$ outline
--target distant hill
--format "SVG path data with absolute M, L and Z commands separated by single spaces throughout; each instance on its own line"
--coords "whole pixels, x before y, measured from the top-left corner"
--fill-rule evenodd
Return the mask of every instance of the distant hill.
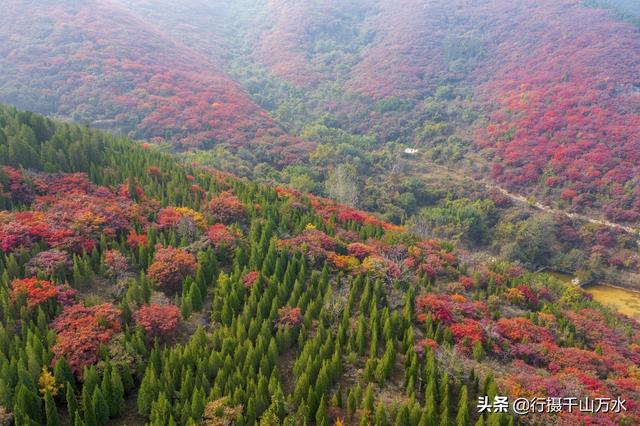
M 325 78 L 325 85 L 312 92 L 325 101 L 325 111 L 345 113 L 334 108 L 341 98 L 330 88 L 336 84 L 343 88 L 342 99 L 352 99 L 357 118 L 345 119 L 356 132 L 384 121 L 388 127 L 406 129 L 400 133 L 382 129 L 377 135 L 402 136 L 405 142 L 430 145 L 440 137 L 472 130 L 473 146 L 493 168 L 492 177 L 503 186 L 572 210 L 602 212 L 610 221 L 635 222 L 640 219 L 640 113 L 640 31 L 631 24 L 618 19 L 607 9 L 589 7 L 577 0 L 545 1 L 424 1 L 420 0 L 384 1 L 359 3 L 361 20 L 354 30 L 371 35 L 350 54 L 342 64 L 333 67 L 342 71 Z M 323 31 L 326 15 L 312 13 L 304 16 L 304 26 L 298 18 L 284 24 L 280 18 L 264 38 L 272 51 L 292 52 L 291 44 L 300 50 Z M 464 96 L 476 105 L 483 119 L 471 123 L 447 122 L 446 114 L 435 115 L 425 104 L 430 98 L 453 99 Z M 319 78 L 313 64 L 322 57 L 317 49 L 307 47 L 303 63 L 286 72 L 277 62 L 265 62 L 274 74 L 296 85 Z M 344 29 L 332 3 L 318 1 L 313 7 L 331 11 L 336 28 Z M 636 8 L 628 2 L 602 2 L 628 15 L 634 15 Z M 368 103 L 357 95 L 369 97 L 368 106 L 374 114 L 366 118 L 362 112 Z M 270 2 L 272 8 L 281 7 L 283 15 L 286 2 Z M 291 42 L 292 34 L 298 34 L 298 44 Z M 407 126 L 413 126 L 413 132 L 406 133 Z M 288 64 L 297 64 L 300 59 L 292 60 Z
M 585 7 L 577 2 L 540 1 L 506 6 L 496 10 L 490 41 L 491 60 L 484 61 L 474 72 L 474 80 L 479 82 L 478 97 L 489 105 L 488 123 L 475 140 L 489 159 L 494 158 L 493 176 L 500 183 L 511 188 L 532 192 L 550 202 L 558 200 L 568 208 L 578 210 L 601 209 L 611 220 L 635 222 L 640 218 L 640 190 L 639 186 L 640 134 L 640 32 L 630 24 L 614 20 L 606 10 Z
M 494 394 L 546 402 L 547 396 L 595 400 L 604 392 L 626 401 L 627 410 L 599 412 L 596 418 L 607 425 L 639 422 L 640 323 L 594 302 L 581 288 L 497 259 L 482 259 L 444 240 L 423 239 L 372 214 L 286 187 L 261 184 L 207 167 L 189 165 L 155 147 L 0 105 L 0 397 L 0 420 L 18 425 L 56 424 L 73 417 L 75 424 L 107 424 L 120 421 L 135 425 L 254 424 L 318 425 L 341 424 L 411 425 L 454 424 L 516 425 L 522 417 L 508 411 L 478 412 L 478 400 L 492 404 Z M 584 424 L 595 415 L 565 408 L 560 412 L 528 412 L 525 419 L 535 424 Z M 526 230 L 521 237 L 533 241 L 539 236 Z
M 290 145 L 296 141 L 287 137 L 269 115 L 252 101 L 240 86 L 227 76 L 209 59 L 168 37 L 157 28 L 130 13 L 114 1 L 66 1 L 32 2 L 10 1 L 0 19 L 0 37 L 3 41 L 0 52 L 0 100 L 46 114 L 124 132 L 133 138 L 145 138 L 186 148 L 209 147 L 217 143 L 237 146 L 249 144 Z
M 605 7 L 610 8 L 624 18 L 628 19 L 640 26 L 640 3 L 632 0 L 586 0 L 584 4 L 595 7 Z
M 638 104 L 640 97 L 640 30 L 610 10 L 634 17 L 637 8 L 630 2 L 614 1 L 403 0 L 219 1 L 172 2 L 167 0 L 38 3 L 13 1 L 0 21 L 6 42 L 0 46 L 0 100 L 47 114 L 88 123 L 101 128 L 124 130 L 130 137 L 166 141 L 181 148 L 210 148 L 217 144 L 252 148 L 239 155 L 249 171 L 260 161 L 283 166 L 304 158 L 321 164 L 305 176 L 308 188 L 323 186 L 329 169 L 337 162 L 355 162 L 364 176 L 371 167 L 369 156 L 375 149 L 387 162 L 397 143 L 421 148 L 435 162 L 448 162 L 471 174 L 489 175 L 499 185 L 557 208 L 606 217 L 615 222 L 634 223 L 640 219 L 640 138 Z M 322 147 L 321 157 L 335 144 L 342 147 L 336 157 L 323 163 L 310 154 L 315 144 Z

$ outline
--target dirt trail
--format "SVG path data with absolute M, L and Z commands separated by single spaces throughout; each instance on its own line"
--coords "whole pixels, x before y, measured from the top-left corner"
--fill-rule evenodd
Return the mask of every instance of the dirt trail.
M 511 193 L 505 189 L 496 185 L 490 184 L 485 184 L 485 186 L 492 188 L 500 192 L 516 202 L 530 205 L 540 210 L 556 214 L 560 214 L 572 219 L 583 221 L 612 228 L 636 235 L 640 235 L 640 229 L 634 228 L 630 226 L 623 225 L 602 219 L 597 219 L 586 215 L 568 212 L 563 210 L 555 209 L 538 202 L 530 203 L 524 196 Z
M 604 226 L 631 234 L 640 238 L 640 229 L 634 227 L 596 218 L 586 215 L 564 211 L 547 206 L 539 202 L 531 202 L 523 195 L 513 193 L 485 179 L 478 179 L 465 175 L 462 169 L 455 170 L 445 166 L 431 162 L 419 157 L 414 160 L 407 160 L 407 164 L 411 164 L 414 169 L 420 170 L 425 168 L 436 169 L 447 175 L 447 177 L 460 181 L 469 180 L 482 184 L 488 190 L 495 190 L 506 196 L 517 204 L 526 205 L 549 213 L 563 215 L 571 219 Z

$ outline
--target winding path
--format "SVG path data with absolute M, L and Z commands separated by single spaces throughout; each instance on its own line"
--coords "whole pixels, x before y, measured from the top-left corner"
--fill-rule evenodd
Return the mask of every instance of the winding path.
M 477 179 L 464 175 L 462 168 L 455 170 L 445 166 L 428 161 L 421 156 L 416 157 L 418 158 L 406 159 L 407 163 L 411 165 L 418 170 L 427 167 L 438 170 L 446 174 L 447 176 L 456 180 L 472 180 L 483 185 L 487 190 L 495 190 L 506 196 L 517 204 L 526 205 L 548 213 L 563 215 L 568 218 L 603 226 L 625 232 L 633 235 L 640 239 L 640 229 L 634 227 L 613 222 L 604 219 L 600 219 L 581 214 L 568 212 L 564 210 L 552 208 L 539 202 L 531 202 L 523 195 L 513 193 L 485 179 Z
M 589 216 L 576 213 L 567 212 L 563 210 L 555 209 L 538 202 L 530 203 L 524 196 L 511 193 L 505 189 L 496 185 L 483 182 L 487 187 L 497 190 L 511 199 L 519 203 L 525 203 L 540 210 L 556 214 L 560 214 L 572 219 L 583 221 L 623 231 L 635 235 L 640 236 L 640 229 L 624 225 L 601 219 L 597 219 Z

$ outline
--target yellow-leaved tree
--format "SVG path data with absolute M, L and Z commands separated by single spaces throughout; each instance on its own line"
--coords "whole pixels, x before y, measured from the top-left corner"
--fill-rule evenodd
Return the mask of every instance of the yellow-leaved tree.
M 44 365 L 38 380 L 40 394 L 44 395 L 48 392 L 53 396 L 57 395 L 62 386 L 57 384 L 54 376 Z

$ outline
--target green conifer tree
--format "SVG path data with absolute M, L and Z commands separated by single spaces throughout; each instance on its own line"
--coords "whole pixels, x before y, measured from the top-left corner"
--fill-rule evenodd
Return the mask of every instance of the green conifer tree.
M 327 407 L 324 395 L 320 398 L 320 402 L 317 409 L 315 417 L 316 425 L 319 426 L 328 426 L 328 416 Z
M 468 407 L 468 401 L 467 386 L 463 385 L 460 392 L 458 410 L 456 418 L 456 422 L 458 426 L 465 426 L 469 423 L 470 415 Z
M 378 404 L 378 405 L 376 409 L 375 419 L 374 420 L 375 426 L 388 426 L 388 420 L 386 414 L 386 409 L 383 404 Z
M 110 402 L 109 409 L 111 417 L 115 417 L 119 415 L 122 411 L 125 403 L 124 399 L 124 395 L 125 391 L 123 382 L 119 371 L 117 367 L 113 366 L 111 369 L 110 377 L 111 389 L 112 393 L 109 399 Z
M 74 417 L 74 421 L 73 426 L 85 426 L 85 423 L 82 418 L 79 411 L 80 410 L 76 411 Z
M 55 402 L 50 392 L 46 391 L 44 398 L 45 402 L 46 426 L 58 426 L 59 422 L 58 412 L 56 407 Z
M 109 418 L 109 405 L 100 388 L 101 387 L 96 387 L 93 393 L 92 399 L 92 403 L 94 410 L 95 414 L 96 422 L 98 426 L 104 426 L 108 424 Z
M 67 382 L 66 389 L 66 395 L 65 395 L 67 406 L 67 411 L 70 419 L 75 419 L 76 412 L 78 411 L 78 404 L 77 399 L 72 386 L 69 382 Z

